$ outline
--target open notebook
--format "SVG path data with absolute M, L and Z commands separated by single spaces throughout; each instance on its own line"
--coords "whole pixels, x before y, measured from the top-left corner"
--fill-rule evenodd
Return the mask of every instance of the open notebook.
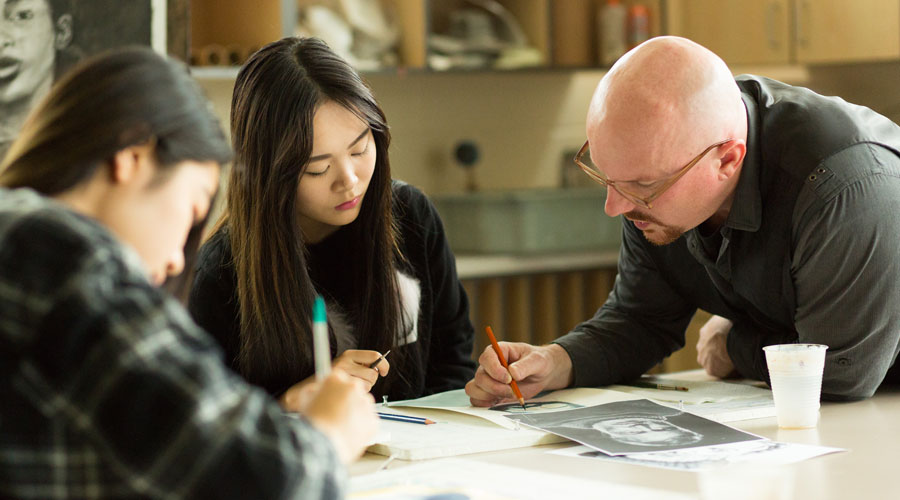
M 367 451 L 406 460 L 418 460 L 563 442 L 564 438 L 541 431 L 525 428 L 503 416 L 522 409 L 517 403 L 496 409 L 470 407 L 468 396 L 461 389 L 437 394 L 422 398 L 391 403 L 387 407 L 379 405 L 378 411 L 397 414 L 426 417 L 438 423 L 427 425 L 381 420 L 381 430 L 389 432 L 390 439 L 370 446 Z M 568 389 L 551 392 L 528 401 L 528 411 L 548 411 L 553 408 L 574 407 L 569 405 L 586 406 L 640 398 L 621 392 L 599 389 Z
M 425 417 L 438 423 L 429 425 L 381 420 L 381 431 L 390 437 L 374 444 L 367 449 L 374 453 L 406 460 L 418 460 L 563 442 L 563 438 L 540 431 L 521 427 L 503 415 L 523 411 L 516 403 L 493 409 L 470 407 L 468 396 L 460 389 L 412 400 L 400 401 L 378 406 L 378 411 L 397 414 Z M 684 410 L 715 421 L 724 422 L 775 415 L 770 390 L 746 385 L 721 382 L 677 381 L 678 385 L 689 384 L 690 391 L 686 393 L 668 394 L 674 392 L 614 386 L 618 390 L 582 388 L 553 391 L 527 401 L 527 412 L 544 412 L 645 398 L 671 406 L 683 406 Z M 670 402 L 665 399 L 680 398 Z

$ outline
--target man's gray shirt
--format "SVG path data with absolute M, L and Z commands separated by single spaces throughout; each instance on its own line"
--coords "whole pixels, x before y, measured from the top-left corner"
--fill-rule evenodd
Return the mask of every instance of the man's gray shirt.
M 593 317 L 554 342 L 566 349 L 573 361 L 575 386 L 605 385 L 636 378 L 685 344 L 685 328 L 698 307 L 734 321 L 728 337 L 728 353 L 741 375 L 768 381 L 763 345 L 798 342 L 828 344 L 822 394 L 833 399 L 852 399 L 872 396 L 897 356 L 900 325 L 900 127 L 867 108 L 760 77 L 744 76 L 737 78 L 748 115 L 747 149 L 729 218 L 717 234 L 704 238 L 695 227 L 671 245 L 652 246 L 632 223 L 625 219 L 616 282 L 608 300 Z

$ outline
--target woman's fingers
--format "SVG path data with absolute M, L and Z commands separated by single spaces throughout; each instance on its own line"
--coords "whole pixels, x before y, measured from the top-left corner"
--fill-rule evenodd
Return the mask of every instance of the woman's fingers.
M 340 355 L 333 363 L 333 367 L 361 380 L 365 383 L 368 391 L 377 381 L 380 376 L 386 376 L 390 369 L 390 365 L 388 361 L 382 357 L 380 353 L 376 351 L 366 350 L 347 350 Z

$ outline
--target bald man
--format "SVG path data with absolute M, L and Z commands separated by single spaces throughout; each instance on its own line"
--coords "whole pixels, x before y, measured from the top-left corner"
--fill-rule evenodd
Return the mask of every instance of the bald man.
M 723 61 L 702 46 L 675 36 L 649 40 L 622 57 L 600 81 L 589 107 L 586 127 L 587 141 L 577 160 L 586 174 L 607 187 L 606 216 L 625 217 L 616 283 L 607 301 L 594 316 L 547 346 L 500 343 L 511 365 L 507 373 L 491 348 L 484 351 L 475 377 L 465 388 L 474 405 L 484 406 L 512 398 L 508 384 L 511 372 L 526 399 L 542 390 L 576 386 L 600 386 L 635 379 L 685 344 L 685 329 L 698 307 L 716 315 L 701 330 L 698 359 L 707 372 L 720 377 L 735 375 L 769 381 L 762 346 L 795 342 L 828 344 L 822 389 L 824 399 L 857 399 L 870 397 L 886 377 L 895 378 L 900 324 L 900 127 L 869 109 L 761 77 L 743 75 L 735 79 Z

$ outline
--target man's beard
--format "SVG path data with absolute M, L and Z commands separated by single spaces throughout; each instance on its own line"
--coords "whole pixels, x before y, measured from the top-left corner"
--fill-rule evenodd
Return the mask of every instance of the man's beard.
M 653 223 L 656 227 L 641 231 L 647 241 L 656 246 L 664 246 L 674 242 L 682 236 L 686 231 L 685 229 L 665 225 L 650 215 L 634 211 L 625 214 L 625 218 L 635 221 L 648 222 Z

